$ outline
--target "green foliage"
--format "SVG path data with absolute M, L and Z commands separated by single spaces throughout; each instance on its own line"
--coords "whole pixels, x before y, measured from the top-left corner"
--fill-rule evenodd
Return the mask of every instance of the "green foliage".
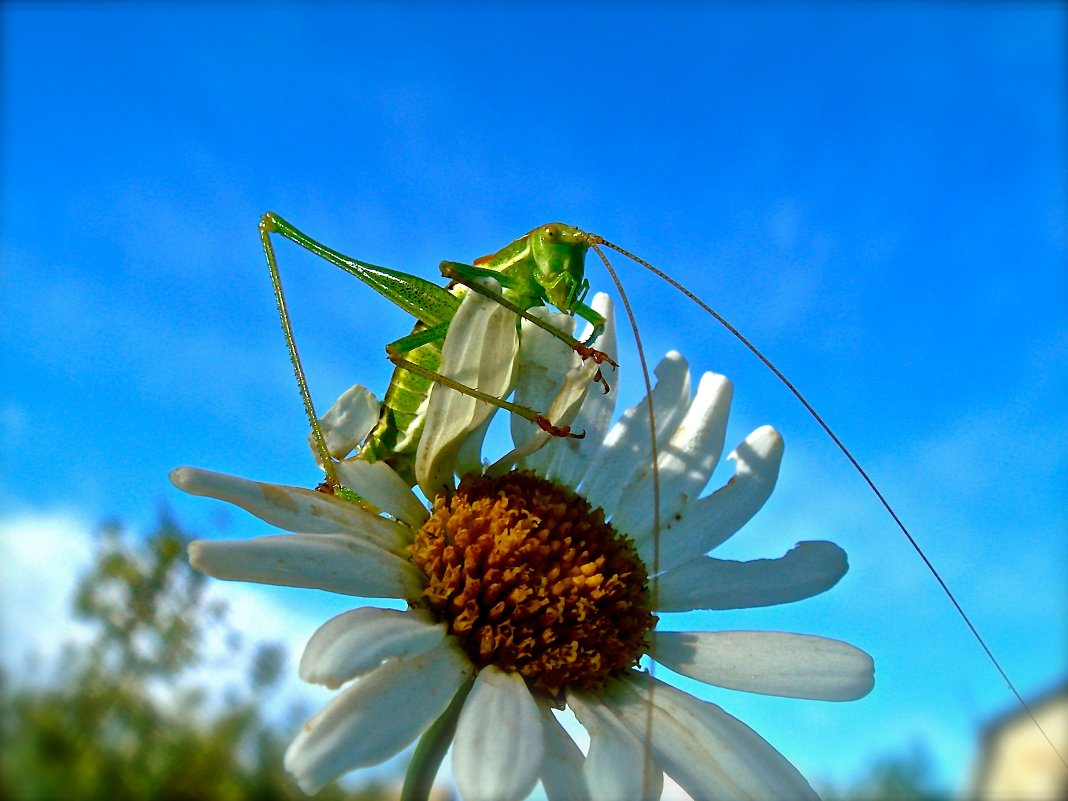
M 132 547 L 118 525 L 107 526 L 99 536 L 94 563 L 77 585 L 73 613 L 87 623 L 93 635 L 87 644 L 66 644 L 56 663 L 17 683 L 0 673 L 0 797 L 25 801 L 60 798 L 93 801 L 216 799 L 220 801 L 304 799 L 282 767 L 288 735 L 279 733 L 266 722 L 260 711 L 279 680 L 286 654 L 279 645 L 259 644 L 249 658 L 225 622 L 225 607 L 207 599 L 205 577 L 190 568 L 185 557 L 187 538 L 174 522 L 164 517 L 150 536 Z M 204 663 L 207 637 L 214 634 L 231 643 L 228 659 L 249 661 L 249 676 L 242 688 L 228 693 L 224 703 L 196 680 L 194 669 Z M 316 796 L 321 801 L 385 798 L 378 788 L 350 794 L 332 785 Z
M 927 749 L 917 744 L 907 754 L 883 756 L 868 767 L 866 775 L 857 783 L 845 789 L 820 788 L 820 794 L 824 801 L 950 801 L 952 795 L 949 791 L 937 788 L 931 774 L 931 761 Z

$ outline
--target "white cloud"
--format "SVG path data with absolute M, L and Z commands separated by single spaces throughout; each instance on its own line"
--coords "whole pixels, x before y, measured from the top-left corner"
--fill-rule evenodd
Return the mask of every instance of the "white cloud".
M 236 660 L 222 637 L 209 638 L 205 662 L 191 677 L 197 684 L 223 690 L 247 688 L 250 659 L 253 646 L 262 643 L 279 644 L 285 649 L 286 657 L 280 673 L 279 683 L 268 697 L 268 707 L 262 712 L 272 720 L 288 726 L 288 713 L 296 705 L 311 714 L 335 696 L 335 692 L 302 682 L 298 677 L 297 668 L 303 648 L 310 636 L 325 620 L 282 603 L 278 598 L 276 589 L 236 583 L 212 582 L 208 595 L 213 600 L 220 600 L 226 603 L 228 628 L 241 636 L 244 648 Z
M 93 557 L 93 527 L 69 514 L 54 513 L 0 519 L 0 545 L 6 558 L 0 563 L 0 662 L 17 676 L 25 672 L 30 658 L 51 665 L 65 642 L 84 642 L 90 635 L 89 627 L 72 617 L 73 594 L 79 577 L 90 567 Z M 307 686 L 296 678 L 296 665 L 304 643 L 320 621 L 273 599 L 270 590 L 246 585 L 215 583 L 209 590 L 209 598 L 225 602 L 230 627 L 240 633 L 247 647 L 259 642 L 281 643 L 288 651 L 277 699 L 299 700 L 314 708 L 332 694 Z M 208 642 L 206 663 L 191 678 L 212 687 L 238 686 L 246 681 L 247 657 L 235 660 L 221 637 L 211 637 Z
M 0 650 L 0 660 L 6 669 L 17 671 L 31 654 L 48 662 L 66 641 L 85 639 L 87 629 L 72 618 L 70 611 L 76 579 L 90 563 L 92 534 L 88 524 L 70 515 L 53 514 L 0 519 L 0 546 L 5 557 L 0 563 L 0 636 L 3 644 Z

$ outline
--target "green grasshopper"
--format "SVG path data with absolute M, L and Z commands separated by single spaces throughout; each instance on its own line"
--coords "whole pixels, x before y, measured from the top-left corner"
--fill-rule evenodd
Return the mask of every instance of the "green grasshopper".
M 566 342 L 580 357 L 617 366 L 605 354 L 591 347 L 604 328 L 605 319 L 583 302 L 591 286 L 585 275 L 585 255 L 592 247 L 607 268 L 627 306 L 625 294 L 601 247 L 616 251 L 659 277 L 693 301 L 751 351 L 786 386 L 854 467 L 931 573 L 1000 676 L 1046 740 L 1053 746 L 1014 684 L 939 573 L 862 466 L 805 397 L 763 353 L 722 316 L 676 280 L 634 254 L 594 234 L 557 222 L 535 228 L 495 253 L 475 260 L 471 265 L 442 261 L 441 273 L 455 282 L 445 288 L 413 275 L 372 265 L 346 256 L 315 241 L 271 212 L 261 219 L 260 231 L 288 349 L 311 426 L 313 438 L 328 476 L 324 489 L 356 501 L 361 500 L 341 485 L 332 471 L 333 463 L 315 412 L 292 334 L 270 234 L 277 233 L 359 278 L 418 320 L 410 334 L 386 346 L 389 359 L 397 366 L 381 406 L 379 420 L 360 448 L 361 458 L 386 462 L 413 487 L 415 451 L 422 431 L 427 398 L 432 385 L 436 382 L 518 414 L 557 436 L 578 436 L 565 427 L 557 427 L 538 412 L 478 392 L 439 374 L 442 342 L 465 292 L 476 291 L 488 296 Z M 529 309 L 546 304 L 591 323 L 594 332 L 580 343 L 529 313 Z M 476 283 L 485 276 L 495 278 L 502 289 L 498 294 Z M 636 328 L 635 335 L 648 393 L 651 389 Z M 594 377 L 608 392 L 608 386 L 598 370 Z
M 312 437 L 328 477 L 323 489 L 347 497 L 349 493 L 336 478 L 295 345 L 271 237 L 273 232 L 299 245 L 360 279 L 417 319 L 411 333 L 386 346 L 388 358 L 397 366 L 381 404 L 379 421 L 360 447 L 360 458 L 388 463 L 410 486 L 415 486 L 415 454 L 423 430 L 428 395 L 435 382 L 520 414 L 555 436 L 582 437 L 565 426 L 554 426 L 543 414 L 458 384 L 439 373 L 442 343 L 463 296 L 468 290 L 483 293 L 566 342 L 582 358 L 617 365 L 603 353 L 590 346 L 604 330 L 605 319 L 584 301 L 591 285 L 584 275 L 586 251 L 603 240 L 560 222 L 539 226 L 495 253 L 476 259 L 472 265 L 446 261 L 441 264 L 442 274 L 454 281 L 445 288 L 419 277 L 351 258 L 319 243 L 270 211 L 261 218 L 260 232 L 289 353 L 312 430 Z M 528 313 L 529 309 L 545 304 L 588 321 L 594 330 L 583 344 Z M 492 276 L 502 288 L 499 294 L 480 285 L 476 280 Z M 610 390 L 599 370 L 594 376 L 606 392 Z

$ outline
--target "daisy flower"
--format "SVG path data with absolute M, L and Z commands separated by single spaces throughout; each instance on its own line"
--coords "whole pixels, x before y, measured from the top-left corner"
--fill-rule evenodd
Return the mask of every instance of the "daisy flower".
M 534 409 L 546 409 L 552 422 L 586 432 L 583 439 L 553 437 L 524 420 L 512 417 L 513 450 L 492 464 L 482 462 L 482 441 L 494 407 L 440 386 L 431 393 L 416 460 L 416 478 L 429 507 L 388 464 L 347 457 L 377 421 L 379 402 L 359 385 L 348 391 L 320 421 L 341 482 L 363 500 L 358 504 L 312 490 L 266 484 L 190 468 L 174 470 L 171 481 L 182 490 L 231 502 L 290 534 L 235 541 L 196 540 L 189 548 L 194 567 L 220 579 L 322 589 L 351 596 L 405 600 L 406 611 L 363 606 L 336 616 L 313 634 L 299 664 L 303 680 L 344 690 L 305 724 L 286 753 L 285 766 L 309 795 L 349 770 L 379 764 L 418 740 L 405 797 L 424 795 L 446 749 L 452 748 L 452 776 L 463 801 L 510 801 L 526 797 L 540 781 L 550 801 L 656 799 L 666 773 L 695 799 L 800 799 L 817 797 L 801 774 L 759 735 L 716 705 L 689 695 L 638 667 L 644 657 L 700 682 L 742 691 L 806 699 L 852 700 L 873 687 L 873 660 L 847 643 L 808 635 L 751 631 L 656 631 L 657 613 L 756 607 L 801 600 L 831 588 L 847 571 L 845 553 L 830 542 L 803 542 L 779 558 L 741 562 L 716 559 L 707 553 L 736 533 L 767 500 L 777 478 L 784 443 L 772 427 L 757 428 L 730 454 L 735 476 L 712 494 L 700 496 L 721 456 L 732 389 L 726 378 L 707 372 L 692 395 L 688 364 L 674 351 L 659 363 L 653 396 L 660 510 L 655 513 L 648 397 L 612 423 L 616 393 L 588 392 L 596 367 L 526 320 L 518 337 L 513 314 L 471 292 L 463 302 L 444 342 L 441 371 L 464 384 Z M 552 712 L 567 705 L 590 736 L 584 755 Z M 597 346 L 614 356 L 615 340 L 608 297 L 598 295 L 593 304 L 610 322 Z M 539 316 L 573 326 L 572 319 L 539 309 Z

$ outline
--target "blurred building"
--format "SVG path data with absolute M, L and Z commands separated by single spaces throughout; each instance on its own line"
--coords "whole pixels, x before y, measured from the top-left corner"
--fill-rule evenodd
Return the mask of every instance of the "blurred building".
M 1034 717 L 1052 741 L 1056 751 L 1050 745 L 1025 711 L 1017 707 L 988 723 L 980 732 L 979 752 L 967 798 L 985 801 L 1060 801 L 1068 798 L 1068 769 L 1063 760 L 1068 758 L 1068 680 L 1029 702 Z

